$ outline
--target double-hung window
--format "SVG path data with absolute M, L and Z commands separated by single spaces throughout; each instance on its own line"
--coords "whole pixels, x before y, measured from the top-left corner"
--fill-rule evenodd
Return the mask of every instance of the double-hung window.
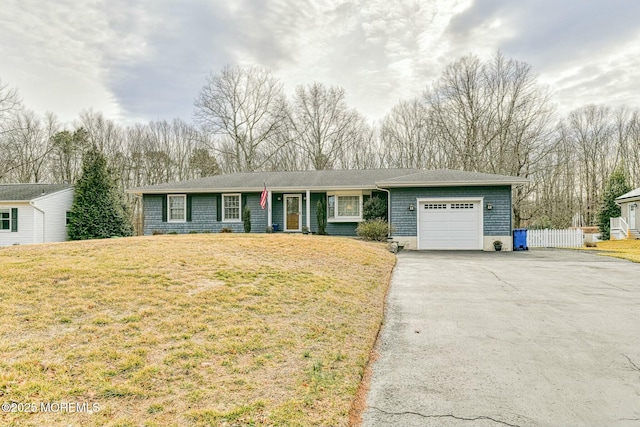
M 9 209 L 0 209 L 0 231 L 10 231 L 11 229 L 11 210 Z
M 328 193 L 327 198 L 327 217 L 329 222 L 337 222 L 362 221 L 362 207 L 363 199 L 361 191 L 356 193 Z
M 167 197 L 168 207 L 168 222 L 186 222 L 186 195 L 170 195 Z
M 222 221 L 225 222 L 241 222 L 241 194 L 222 194 L 222 210 L 223 214 Z

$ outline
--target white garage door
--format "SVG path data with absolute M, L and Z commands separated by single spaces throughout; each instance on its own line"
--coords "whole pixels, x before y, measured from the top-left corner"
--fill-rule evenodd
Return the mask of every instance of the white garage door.
M 446 250 L 477 250 L 482 249 L 482 206 L 480 201 L 461 201 L 423 201 L 418 204 L 419 208 L 418 223 L 419 230 L 418 237 L 418 249 Z

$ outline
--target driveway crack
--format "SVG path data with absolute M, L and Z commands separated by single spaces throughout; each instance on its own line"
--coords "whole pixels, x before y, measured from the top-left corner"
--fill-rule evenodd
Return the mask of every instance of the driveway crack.
M 634 370 L 640 372 L 640 367 L 637 366 L 627 355 L 623 354 L 622 354 L 629 362 Z
M 450 418 L 458 420 L 467 421 L 487 420 L 503 425 L 513 427 L 520 427 L 519 425 L 510 423 L 490 417 L 486 416 L 468 417 L 464 417 L 458 416 L 451 414 L 440 414 L 428 415 L 416 412 L 411 411 L 395 412 L 390 412 L 374 406 L 369 407 L 387 415 L 398 416 L 409 415 L 413 415 L 418 416 L 424 418 Z
M 486 271 L 494 275 L 497 280 L 502 283 L 506 284 L 515 290 L 519 290 L 518 289 L 516 286 L 509 282 L 505 280 L 504 280 L 500 277 L 493 271 L 488 269 L 483 269 Z

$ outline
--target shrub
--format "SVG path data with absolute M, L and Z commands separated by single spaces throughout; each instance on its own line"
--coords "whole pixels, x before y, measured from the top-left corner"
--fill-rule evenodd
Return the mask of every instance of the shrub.
M 232 233 L 233 231 L 232 229 L 228 227 L 225 227 L 223 228 L 218 232 L 223 233 Z
M 371 220 L 365 221 L 360 223 L 356 229 L 356 234 L 366 240 L 382 241 L 386 241 L 388 235 L 390 231 L 392 232 L 394 228 L 389 229 L 388 223 L 382 219 L 378 218 Z
M 273 227 L 269 226 L 267 226 L 265 232 L 268 233 L 273 233 Z
M 250 233 L 251 231 L 251 211 L 249 207 L 245 205 L 243 212 L 243 216 L 244 232 L 246 233 Z
M 387 221 L 387 201 L 377 196 L 375 196 L 370 198 L 364 203 L 363 208 L 363 217 L 364 221 L 379 218 Z
M 318 226 L 318 235 L 325 235 L 326 233 L 327 216 L 325 200 L 323 196 L 317 203 L 317 211 L 316 211 Z
M 153 230 L 152 233 L 152 235 L 161 235 L 165 234 L 165 231 L 161 230 Z

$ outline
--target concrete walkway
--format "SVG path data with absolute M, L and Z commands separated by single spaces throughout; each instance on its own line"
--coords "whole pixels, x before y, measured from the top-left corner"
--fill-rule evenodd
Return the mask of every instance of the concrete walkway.
M 640 265 L 583 252 L 563 250 L 532 250 L 528 252 L 501 253 L 463 252 L 401 252 L 393 275 L 385 322 L 379 344 L 380 357 L 373 367 L 373 378 L 363 419 L 365 426 L 640 426 Z

